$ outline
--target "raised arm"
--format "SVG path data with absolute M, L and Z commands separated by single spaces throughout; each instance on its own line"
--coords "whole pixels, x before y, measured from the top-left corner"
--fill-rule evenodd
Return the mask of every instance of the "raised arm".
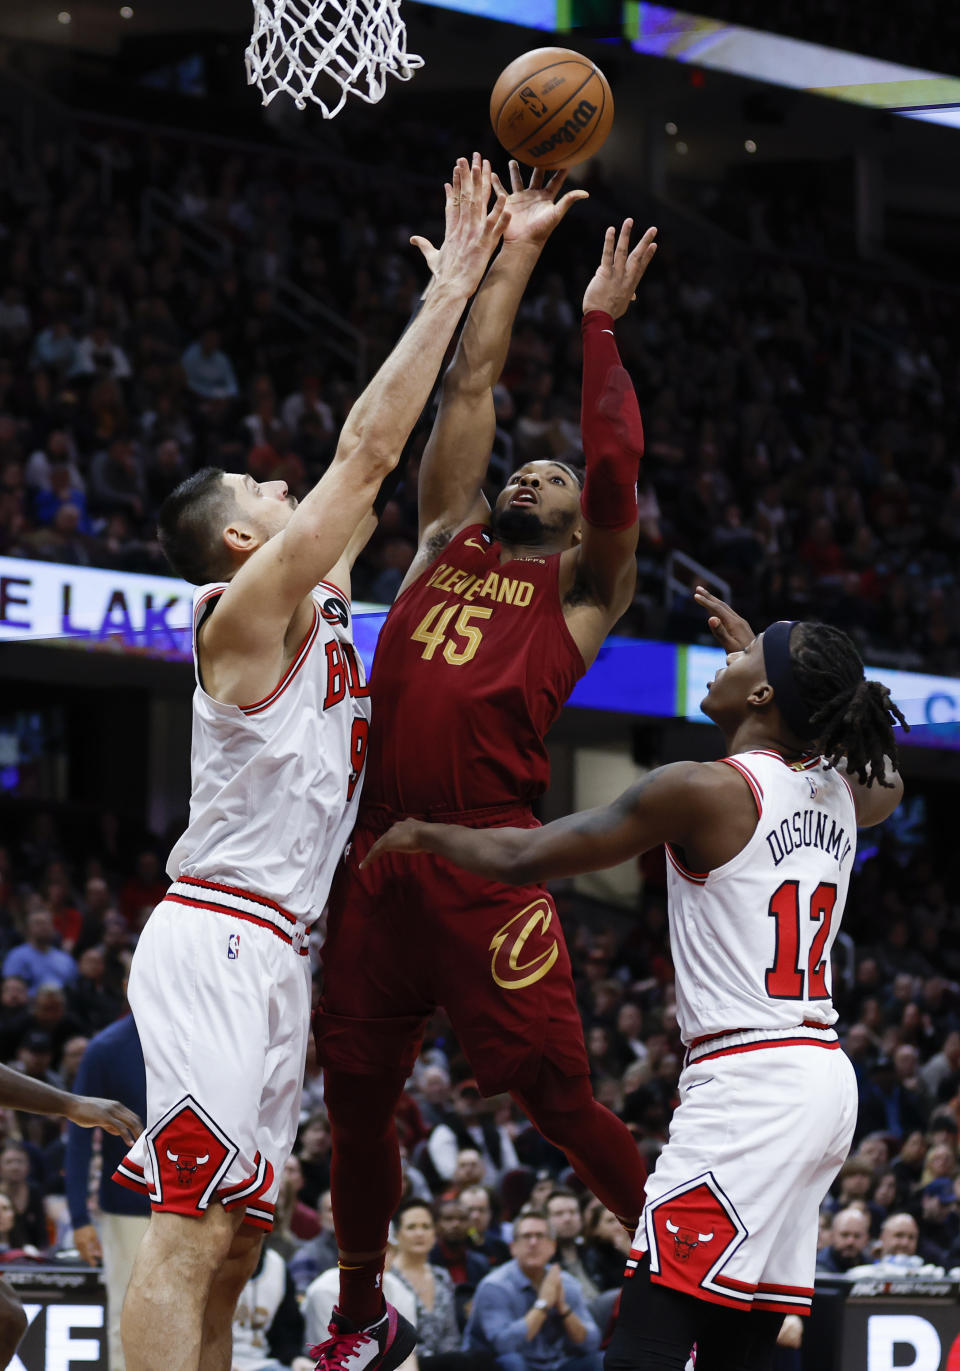
M 489 510 L 482 491 L 495 433 L 493 390 L 505 365 L 514 320 L 524 291 L 548 237 L 576 200 L 586 198 L 587 191 L 571 190 L 557 200 L 567 174 L 559 170 L 544 184 L 544 172 L 536 169 L 525 189 L 517 162 L 510 161 L 511 190 L 506 204 L 510 214 L 501 250 L 473 301 L 452 361 L 444 377 L 439 411 L 422 461 L 419 482 L 419 535 L 422 549 L 427 542 L 431 557 L 463 524 L 486 519 Z M 485 162 L 480 175 L 500 193 L 504 188 Z M 474 171 L 480 162 L 474 154 Z
M 630 605 L 635 584 L 638 531 L 636 487 L 643 450 L 643 430 L 639 406 L 632 382 L 621 362 L 614 334 L 614 321 L 625 313 L 656 250 L 656 228 L 649 228 L 631 252 L 629 243 L 634 221 L 626 219 L 618 235 L 614 227 L 606 230 L 601 261 L 583 297 L 583 373 L 581 427 L 585 461 L 585 477 L 582 498 L 582 541 L 574 556 L 574 606 L 584 606 L 567 612 L 568 625 L 587 656 L 596 651 L 609 627 Z
M 680 761 L 651 772 L 608 805 L 580 812 L 535 829 L 505 828 L 477 829 L 406 819 L 398 823 L 377 841 L 364 862 L 363 867 L 390 853 L 430 852 L 445 858 L 471 872 L 506 884 L 525 885 L 612 867 L 668 841 L 687 848 L 688 840 L 707 820 L 722 788 L 723 795 L 737 791 L 736 777 L 729 767 Z
M 420 312 L 353 407 L 340 436 L 334 460 L 317 486 L 306 496 L 282 530 L 261 545 L 235 575 L 205 630 L 207 647 L 247 656 L 282 638 L 295 611 L 310 591 L 340 560 L 370 508 L 383 478 L 392 470 L 432 388 L 447 347 L 466 303 L 477 287 L 509 216 L 501 193 L 489 213 L 479 194 L 479 175 L 472 177 L 466 159 L 459 159 L 452 182 L 446 185 L 446 222 L 444 243 L 434 257 L 432 289 Z M 460 194 L 465 183 L 478 190 L 474 196 Z

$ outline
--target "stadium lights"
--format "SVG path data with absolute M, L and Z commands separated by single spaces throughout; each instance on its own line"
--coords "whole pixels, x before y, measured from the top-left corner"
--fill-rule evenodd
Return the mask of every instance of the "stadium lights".
M 66 11 L 60 11 L 57 16 L 58 23 L 62 25 L 70 25 L 72 18 L 70 12 Z
M 757 152 L 758 146 L 756 142 L 752 139 L 749 138 L 745 140 L 744 147 L 748 154 L 753 154 Z
M 678 133 L 678 127 L 676 123 L 672 121 L 668 121 L 665 125 L 665 132 L 672 137 Z
M 128 20 L 132 18 L 134 14 L 133 8 L 128 5 L 122 5 L 119 11 L 120 17 L 125 20 Z
M 688 144 L 684 141 L 680 140 L 675 145 L 676 152 L 681 155 L 685 155 L 688 151 Z

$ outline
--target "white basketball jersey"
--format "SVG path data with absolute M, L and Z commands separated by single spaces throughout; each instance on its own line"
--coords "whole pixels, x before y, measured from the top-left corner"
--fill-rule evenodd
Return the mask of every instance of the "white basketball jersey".
M 237 887 L 269 897 L 308 926 L 322 913 L 336 866 L 354 824 L 360 792 L 370 718 L 370 702 L 361 661 L 352 643 L 350 604 L 338 588 L 322 581 L 314 591 L 315 621 L 283 677 L 267 697 L 244 707 L 218 702 L 203 690 L 197 665 L 196 630 L 226 586 L 214 584 L 201 587 L 194 596 L 194 659 L 197 684 L 193 699 L 192 788 L 189 825 L 173 849 L 166 868 L 169 877 L 192 876 Z
M 843 911 L 856 848 L 856 819 L 851 789 L 845 778 L 818 758 L 791 765 L 773 751 L 752 751 L 723 759 L 746 779 L 758 809 L 757 829 L 745 847 L 730 861 L 708 873 L 690 872 L 668 844 L 667 865 L 671 946 L 676 975 L 678 1024 L 685 1044 L 707 1035 L 741 1029 L 788 1028 L 806 1023 L 830 1026 L 838 1018 L 832 1003 L 830 956 Z

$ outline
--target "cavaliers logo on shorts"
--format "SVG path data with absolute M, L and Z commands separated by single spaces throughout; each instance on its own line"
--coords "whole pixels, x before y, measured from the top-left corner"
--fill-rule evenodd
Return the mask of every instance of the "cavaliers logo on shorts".
M 522 989 L 534 984 L 543 978 L 555 964 L 559 955 L 558 939 L 550 933 L 554 915 L 553 908 L 546 898 L 539 897 L 515 915 L 497 931 L 490 943 L 492 977 L 497 985 L 506 990 Z

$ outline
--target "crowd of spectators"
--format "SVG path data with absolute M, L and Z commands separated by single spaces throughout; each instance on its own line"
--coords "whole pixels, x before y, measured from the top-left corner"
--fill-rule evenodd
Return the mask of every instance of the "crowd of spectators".
M 539 1371 L 555 1371 L 564 1361 L 592 1357 L 607 1324 L 628 1241 L 615 1218 L 585 1192 L 563 1158 L 519 1114 L 508 1096 L 484 1101 L 443 1014 L 432 1021 L 396 1118 L 404 1153 L 405 1204 L 396 1221 L 391 1285 L 410 1301 L 423 1336 L 421 1358 L 443 1371 L 521 1371 L 511 1334 L 492 1331 L 517 1300 L 515 1261 L 556 1267 Z M 824 1271 L 840 1272 L 879 1259 L 960 1267 L 960 908 L 943 882 L 928 845 L 883 830 L 864 846 L 834 958 L 834 993 L 842 1041 L 858 1075 L 860 1109 L 853 1151 L 824 1207 L 820 1260 Z M 29 1074 L 71 1088 L 92 1036 L 125 1014 L 124 984 L 138 932 L 167 885 L 155 843 L 122 833 L 104 816 L 98 837 L 74 846 L 63 817 L 51 808 L 11 826 L 10 844 L 0 850 L 0 1059 Z M 668 933 L 662 856 L 645 858 L 643 895 L 632 912 L 594 904 L 561 885 L 556 892 L 567 929 L 595 1094 L 626 1121 L 651 1167 L 667 1137 L 682 1062 Z M 301 1131 L 284 1176 L 262 1287 L 276 1291 L 279 1321 L 268 1346 L 266 1326 L 241 1328 L 251 1360 L 238 1363 L 246 1371 L 294 1364 L 291 1342 L 319 1341 L 337 1291 L 329 1187 L 330 1135 L 323 1107 L 322 1075 L 311 1052 L 307 1062 Z M 0 1262 L 70 1258 L 74 1241 L 64 1197 L 63 1133 L 58 1121 L 4 1111 L 0 1116 Z M 560 1312 L 573 1307 L 581 1343 L 568 1344 Z M 89 1214 L 97 1223 L 96 1165 L 92 1166 Z
M 438 190 L 454 150 L 451 136 L 411 127 L 395 145 L 418 172 L 365 175 L 363 147 L 331 166 L 182 146 L 169 140 L 103 144 L 109 176 L 79 171 L 53 143 L 27 163 L 11 138 L 0 138 L 0 263 L 0 554 L 150 572 L 167 570 L 154 535 L 157 506 L 184 475 L 209 462 L 265 478 L 282 477 L 298 497 L 324 472 L 359 383 L 351 364 L 330 351 L 308 298 L 334 310 L 365 337 L 369 368 L 379 363 L 407 323 L 426 275 L 408 234 L 436 228 Z M 665 563 L 673 550 L 689 553 L 727 582 L 739 606 L 756 619 L 818 615 L 850 629 L 869 659 L 951 673 L 960 668 L 960 616 L 955 550 L 960 524 L 957 416 L 947 401 L 960 375 L 954 300 L 945 293 L 828 264 L 834 243 L 806 238 L 807 258 L 779 253 L 769 232 L 751 234 L 759 248 L 734 252 L 687 238 L 679 227 L 661 232 L 661 249 L 633 311 L 617 326 L 621 350 L 640 393 L 647 434 L 637 595 L 620 631 L 643 636 L 697 638 L 704 627 L 683 596 L 665 592 Z M 595 167 L 587 175 L 592 200 L 576 208 L 548 246 L 522 307 L 496 400 L 498 422 L 490 489 L 527 458 L 579 459 L 579 297 L 596 264 L 604 223 L 624 212 L 652 213 L 640 187 L 609 187 Z M 430 414 L 411 439 L 406 476 L 357 568 L 356 591 L 363 598 L 389 603 L 415 552 L 418 463 Z M 174 220 L 160 228 L 144 212 L 143 193 L 152 188 L 172 197 Z M 190 249 L 199 231 L 223 249 L 221 267 L 202 261 Z M 306 332 L 289 315 L 285 281 L 296 286 Z
M 425 275 L 406 238 L 436 219 L 436 187 L 420 176 L 366 184 L 357 162 L 279 171 L 254 158 L 215 156 L 156 141 L 134 158 L 115 145 L 108 178 L 78 174 L 55 144 L 27 164 L 9 139 L 0 139 L 0 554 L 153 573 L 165 569 L 152 531 L 159 502 L 187 474 L 208 461 L 286 482 L 300 496 L 322 475 L 358 386 L 355 373 L 281 313 L 279 283 L 287 279 L 358 328 L 376 366 L 408 321 Z M 703 631 L 684 597 L 664 596 L 664 562 L 673 548 L 693 555 L 730 583 L 737 605 L 753 619 L 818 614 L 853 631 L 869 657 L 951 673 L 960 670 L 960 617 L 955 550 L 960 521 L 957 418 L 946 402 L 960 376 L 960 355 L 948 297 L 761 250 L 724 258 L 665 240 L 634 313 L 617 326 L 622 352 L 640 391 L 648 431 L 637 595 L 623 631 L 690 639 Z M 497 1336 L 494 1313 L 510 1308 L 516 1272 L 551 1266 L 539 1369 L 575 1362 L 589 1371 L 622 1269 L 626 1236 L 506 1098 L 482 1101 L 445 1018 L 435 1017 L 397 1118 L 405 1153 L 405 1206 L 397 1218 L 389 1292 L 419 1325 L 432 1371 L 520 1371 L 509 1333 Z M 861 1101 L 855 1149 L 825 1209 L 821 1259 L 829 1271 L 893 1255 L 960 1266 L 960 915 L 928 847 L 903 852 L 882 837 L 860 864 L 836 956 L 835 989 L 843 1040 L 857 1072 Z M 140 927 L 166 887 L 160 843 L 123 840 L 110 816 L 78 843 L 53 810 L 25 818 L 0 848 L 0 1060 L 71 1089 L 91 1037 L 125 1014 L 125 979 Z M 652 1166 L 668 1132 L 681 1064 L 661 858 L 644 860 L 644 896 L 628 919 L 561 891 L 596 1095 L 624 1118 Z M 595 175 L 588 207 L 577 207 L 548 249 L 522 310 L 497 398 L 493 483 L 530 457 L 578 461 L 579 304 L 607 218 L 635 207 Z M 298 1349 L 320 1339 L 336 1292 L 322 1073 L 308 1059 L 301 1135 L 285 1176 L 270 1249 L 238 1314 L 237 1367 L 296 1366 Z M 0 1111 L 0 1260 L 27 1261 L 73 1250 L 57 1123 Z M 414 554 L 417 469 L 427 426 L 415 433 L 405 477 L 357 571 L 357 595 L 389 602 Z M 153 186 L 173 195 L 180 226 L 148 232 L 140 197 Z M 230 263 L 213 272 L 188 251 L 198 225 L 227 245 Z M 422 136 L 439 185 L 453 149 Z M 89 1213 L 98 1215 L 94 1166 Z

